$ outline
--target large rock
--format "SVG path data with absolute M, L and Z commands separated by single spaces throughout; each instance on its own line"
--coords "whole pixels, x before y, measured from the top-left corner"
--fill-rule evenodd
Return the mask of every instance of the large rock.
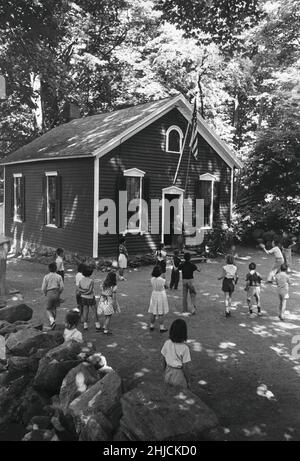
M 64 378 L 70 370 L 80 364 L 82 360 L 78 356 L 81 351 L 81 344 L 75 341 L 72 341 L 61 344 L 61 345 L 50 350 L 45 357 L 40 360 L 38 370 L 34 379 L 34 387 L 37 389 L 45 392 L 51 396 L 59 393 Z
M 4 322 L 6 321 L 1 321 L 0 324 L 0 335 L 4 336 L 8 335 L 12 333 L 15 333 L 20 330 L 32 328 L 36 329 L 41 331 L 43 329 L 43 325 L 41 323 L 37 322 L 32 322 L 18 321 L 14 323 Z
M 48 398 L 38 392 L 30 386 L 29 386 L 26 391 L 22 396 L 19 403 L 18 407 L 16 411 L 17 420 L 26 426 L 34 416 L 46 416 L 49 402 Z
M 78 342 L 74 341 L 67 341 L 56 347 L 48 351 L 47 355 L 45 356 L 51 360 L 62 361 L 75 360 L 78 358 L 78 354 L 80 354 L 83 346 Z
M 35 441 L 39 442 L 46 441 L 54 441 L 55 432 L 47 429 L 35 429 L 30 432 L 24 435 L 22 441 Z
M 39 331 L 33 328 L 28 328 L 19 331 L 15 333 L 10 334 L 6 341 L 6 347 L 9 352 L 14 355 L 21 356 L 27 356 L 34 353 L 39 349 L 51 349 L 62 343 L 64 341 L 63 336 L 61 333 L 53 331 L 47 332 L 47 333 Z
M 122 381 L 116 372 L 110 370 L 102 379 L 92 386 L 84 393 L 73 401 L 69 406 L 66 413 L 72 417 L 78 434 L 83 431 L 90 416 L 93 416 L 103 414 L 109 421 L 114 431 L 118 428 L 121 415 L 121 405 L 120 400 L 122 393 Z M 108 429 L 104 429 L 105 433 Z
M 8 383 L 7 382 L 5 387 L 0 387 L 0 425 L 9 423 L 14 422 L 19 422 L 17 414 L 20 403 L 27 389 L 30 384 L 30 376 L 22 376 Z
M 110 422 L 106 416 L 101 413 L 95 415 L 89 416 L 86 423 L 82 429 L 79 437 L 79 441 L 111 441 L 112 439 L 113 430 L 112 426 Z
M 27 321 L 31 319 L 33 314 L 33 310 L 28 306 L 25 304 L 18 304 L 20 305 L 16 305 L 0 309 L 0 320 L 4 320 L 8 322 L 13 323 L 19 320 L 23 321 Z
M 218 421 L 216 416 L 212 410 L 206 405 L 202 401 L 198 396 L 187 390 L 179 390 L 163 384 L 161 385 L 148 383 L 144 383 L 126 394 L 121 398 L 123 415 L 120 426 L 121 430 L 129 440 L 136 441 L 188 441 L 203 440 L 207 431 L 218 426 Z
M 67 408 L 72 401 L 83 393 L 92 385 L 96 383 L 100 379 L 95 368 L 94 365 L 84 362 L 79 365 L 71 370 L 65 377 L 62 383 L 59 396 L 60 397 L 61 409 L 65 412 Z
M 39 363 L 39 358 L 33 357 L 31 357 L 13 356 L 8 359 L 8 369 L 10 372 L 15 371 L 21 372 L 22 374 L 26 372 L 32 372 L 32 373 L 37 371 Z

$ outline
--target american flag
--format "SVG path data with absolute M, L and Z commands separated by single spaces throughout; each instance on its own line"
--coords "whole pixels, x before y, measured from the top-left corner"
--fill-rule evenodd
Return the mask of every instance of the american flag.
M 198 156 L 198 149 L 197 122 L 197 98 L 195 97 L 193 114 L 192 123 L 191 137 L 190 144 L 190 150 L 196 160 Z

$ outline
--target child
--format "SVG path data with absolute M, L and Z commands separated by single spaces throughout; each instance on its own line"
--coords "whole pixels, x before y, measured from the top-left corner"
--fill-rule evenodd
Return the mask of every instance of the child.
M 161 271 L 161 275 L 164 279 L 165 278 L 166 270 L 166 260 L 167 254 L 165 250 L 164 249 L 164 245 L 162 242 L 159 246 L 159 251 L 158 249 L 155 253 L 156 260 L 156 264 L 160 267 Z
M 117 285 L 117 280 L 116 273 L 112 271 L 108 273 L 106 278 L 102 286 L 102 291 L 101 293 L 97 311 L 99 316 L 104 315 L 105 316 L 103 328 L 103 333 L 107 335 L 111 335 L 112 334 L 109 328 L 110 323 L 112 315 L 116 312 L 116 313 L 120 313 L 120 309 L 116 299 Z
M 125 280 L 124 275 L 124 269 L 128 268 L 127 267 L 128 257 L 128 253 L 125 245 L 125 241 L 126 241 L 125 237 L 122 237 L 120 240 L 119 251 L 118 263 L 119 269 L 119 279 L 123 281 Z
M 83 312 L 84 330 L 88 330 L 88 319 L 89 309 L 92 308 L 95 318 L 95 325 L 96 331 L 101 331 L 100 325 L 98 319 L 94 289 L 94 281 L 90 278 L 94 270 L 89 266 L 84 265 L 82 269 L 82 274 L 83 276 L 79 282 L 78 291 L 81 297 L 81 300 Z
M 79 310 L 81 317 L 83 313 L 83 311 L 81 295 L 79 291 L 79 283 L 83 276 L 82 271 L 83 273 L 84 264 L 82 263 L 78 264 L 77 273 L 75 277 L 76 291 L 76 300 L 77 306 Z
M 237 271 L 237 267 L 234 263 L 234 256 L 230 254 L 226 256 L 226 264 L 223 268 L 222 276 L 217 279 L 219 280 L 223 280 L 222 285 L 222 290 L 224 293 L 225 301 L 224 299 L 225 305 L 225 316 L 228 317 L 231 315 L 231 311 L 232 295 L 238 280 Z
M 262 279 L 260 275 L 256 270 L 256 265 L 253 261 L 249 265 L 249 271 L 246 277 L 246 285 L 245 290 L 247 293 L 247 301 L 249 309 L 250 316 L 253 316 L 252 304 L 252 300 L 254 296 L 256 302 L 258 315 L 261 316 L 260 293 L 261 283 Z
M 180 264 L 178 269 L 182 271 L 182 276 L 183 298 L 183 312 L 186 313 L 188 312 L 188 302 L 187 298 L 189 292 L 193 308 L 191 313 L 193 316 L 196 312 L 196 292 L 193 281 L 193 274 L 195 271 L 200 272 L 196 265 L 190 262 L 191 255 L 188 252 L 184 254 L 184 259 L 185 261 Z
M 284 322 L 284 315 L 286 308 L 287 300 L 289 297 L 289 291 L 290 279 L 287 273 L 287 267 L 284 263 L 280 268 L 280 272 L 276 274 L 275 279 L 278 287 L 279 303 L 279 319 Z
M 187 327 L 186 322 L 182 319 L 176 319 L 172 324 L 170 329 L 169 338 L 165 343 L 161 351 L 163 358 L 163 365 L 165 372 L 165 382 L 173 386 L 185 388 L 190 388 L 190 369 L 191 361 L 190 350 L 186 343 L 187 339 Z
M 153 290 L 151 296 L 148 312 L 150 315 L 150 331 L 153 331 L 156 317 L 159 317 L 160 329 L 161 334 L 168 331 L 164 324 L 164 316 L 169 312 L 169 308 L 167 296 L 165 288 L 166 288 L 166 282 L 162 275 L 160 266 L 156 266 L 153 268 L 151 282 Z
M 282 244 L 282 250 L 285 261 L 285 263 L 287 266 L 287 273 L 291 272 L 292 260 L 292 249 L 296 244 L 296 239 L 295 237 L 291 238 L 289 238 L 288 233 L 284 231 L 283 235 Z
M 62 277 L 57 273 L 57 266 L 55 262 L 49 264 L 49 273 L 44 277 L 42 285 L 42 290 L 47 298 L 46 306 L 47 312 L 48 317 L 51 329 L 55 330 L 56 324 L 56 310 L 60 303 L 59 302 L 60 295 L 64 288 Z
M 160 266 L 154 266 L 152 273 L 151 283 L 153 290 L 151 296 L 148 312 L 150 315 L 150 331 L 154 331 L 154 325 L 156 317 L 160 318 L 159 319 L 159 330 L 162 334 L 169 330 L 164 326 L 164 317 L 169 311 L 169 305 L 166 290 L 166 282 L 162 275 Z
M 64 281 L 64 262 L 63 258 L 64 254 L 64 250 L 61 248 L 59 248 L 56 250 L 56 254 L 57 256 L 55 261 L 57 266 L 57 273 L 61 276 L 63 281 Z
M 65 342 L 73 340 L 79 342 L 83 342 L 83 339 L 82 334 L 77 328 L 78 324 L 80 320 L 80 313 L 76 310 L 70 310 L 66 315 L 65 321 L 64 340 Z
M 274 239 L 272 242 L 272 249 L 267 251 L 264 244 L 260 244 L 260 247 L 264 250 L 266 254 L 274 254 L 275 260 L 272 269 L 269 274 L 267 278 L 267 283 L 272 283 L 274 279 L 275 276 L 280 269 L 280 268 L 284 263 L 284 258 L 281 250 L 279 246 L 280 244 L 278 240 Z
M 174 255 L 172 259 L 173 265 L 173 266 L 171 274 L 170 289 L 171 289 L 174 287 L 175 290 L 177 290 L 179 282 L 180 277 L 179 266 L 181 262 L 181 260 L 178 255 L 179 255 L 179 251 L 178 250 L 174 250 Z

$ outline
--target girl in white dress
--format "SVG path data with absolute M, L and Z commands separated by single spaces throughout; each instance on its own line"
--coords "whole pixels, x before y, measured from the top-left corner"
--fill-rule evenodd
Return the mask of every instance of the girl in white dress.
M 128 253 L 125 244 L 126 241 L 124 236 L 120 239 L 119 252 L 118 260 L 119 270 L 119 279 L 123 281 L 126 280 L 124 276 L 124 271 L 127 267 L 128 259 Z
M 156 317 L 159 317 L 160 329 L 161 334 L 168 331 L 164 324 L 164 317 L 169 311 L 168 301 L 166 291 L 166 283 L 165 279 L 161 275 L 161 269 L 159 266 L 155 266 L 152 273 L 152 277 L 151 282 L 153 289 L 151 296 L 149 308 L 148 313 L 150 313 L 150 331 L 153 331 Z

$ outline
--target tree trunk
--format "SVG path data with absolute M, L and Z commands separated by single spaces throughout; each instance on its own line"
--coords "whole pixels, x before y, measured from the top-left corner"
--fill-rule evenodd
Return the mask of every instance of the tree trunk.
M 237 127 L 239 119 L 239 100 L 238 95 L 236 95 L 233 102 L 233 118 L 232 123 L 233 121 L 233 127 Z
M 39 73 L 31 72 L 30 75 L 30 80 L 33 93 L 32 98 L 31 98 L 34 105 L 35 106 L 34 113 L 36 127 L 38 131 L 42 131 L 43 129 L 43 114 L 42 107 L 41 86 L 41 76 Z

